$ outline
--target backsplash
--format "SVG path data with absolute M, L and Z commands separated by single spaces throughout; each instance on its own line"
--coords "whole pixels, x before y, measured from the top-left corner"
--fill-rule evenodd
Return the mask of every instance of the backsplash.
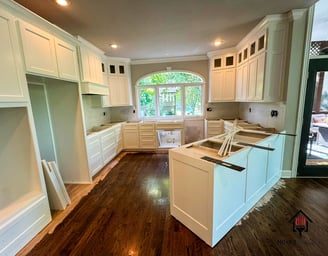
M 238 118 L 239 116 L 239 103 L 235 102 L 223 102 L 221 103 L 207 103 L 205 106 L 205 119 L 231 119 Z
M 123 107 L 111 107 L 110 110 L 111 122 L 125 121 L 128 120 L 137 120 L 138 118 L 137 112 L 133 113 L 134 107 L 132 106 L 127 106 Z
M 104 123 L 110 122 L 111 118 L 110 117 L 110 112 L 109 108 L 105 108 L 101 107 L 101 96 L 97 95 L 82 95 L 83 106 L 85 118 L 85 123 L 87 131 L 88 130 L 95 126 L 97 126 Z
M 284 130 L 285 115 L 285 111 L 286 105 L 280 102 L 278 103 L 239 103 L 239 117 L 253 123 L 259 124 L 264 127 L 273 127 L 280 131 Z M 271 111 L 277 111 L 278 115 L 273 117 L 271 115 Z

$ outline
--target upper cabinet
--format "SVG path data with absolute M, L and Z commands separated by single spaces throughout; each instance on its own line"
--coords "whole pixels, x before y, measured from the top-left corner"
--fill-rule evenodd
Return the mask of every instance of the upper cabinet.
M 130 70 L 130 66 L 129 59 L 125 59 L 119 58 L 121 59 L 108 58 L 107 67 L 108 80 L 109 90 L 109 95 L 105 101 L 107 106 L 111 107 L 118 106 L 129 106 L 133 105 L 132 98 L 131 83 Z
M 27 73 L 41 75 L 68 80 L 79 81 L 76 46 L 66 41 L 66 42 L 57 38 L 53 35 L 41 29 L 23 21 L 19 21 L 20 32 L 26 71 Z
M 209 75 L 210 79 L 209 84 L 209 102 L 233 101 L 235 98 L 235 83 L 236 85 L 235 78 L 236 72 L 235 68 L 236 64 L 235 65 L 236 60 L 235 49 L 225 49 L 224 51 L 220 51 L 209 53 L 210 60 L 210 71 Z
M 0 67 L 0 102 L 8 102 L 27 101 L 27 85 L 25 76 L 23 70 L 22 62 L 21 60 L 16 30 L 14 22 L 14 17 L 6 11 L 0 9 L 0 52 L 0 60 L 1 58 Z
M 90 43 L 81 37 L 77 37 L 80 42 L 79 52 L 79 56 L 81 72 L 81 90 L 83 94 L 93 94 L 108 95 L 109 91 L 106 79 L 105 73 L 105 64 L 103 61 L 104 57 L 104 53 L 102 52 Z
M 57 38 L 55 38 L 55 46 L 57 59 L 58 69 L 58 73 L 60 78 L 71 80 L 78 80 L 79 78 L 79 74 L 78 63 L 76 46 L 64 41 Z
M 236 81 L 236 101 L 246 101 L 275 102 L 283 100 L 283 90 L 285 82 L 285 68 L 288 28 L 288 23 L 284 15 L 269 15 L 250 32 L 237 46 L 237 58 Z

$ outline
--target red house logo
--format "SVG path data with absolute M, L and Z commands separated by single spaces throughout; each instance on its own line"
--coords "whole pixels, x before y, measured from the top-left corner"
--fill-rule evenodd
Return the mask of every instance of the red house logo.
M 308 225 L 310 221 L 312 224 L 312 220 L 301 210 L 300 210 L 288 221 L 291 223 L 293 223 L 293 232 L 299 232 L 299 235 L 302 236 L 302 232 L 308 232 Z

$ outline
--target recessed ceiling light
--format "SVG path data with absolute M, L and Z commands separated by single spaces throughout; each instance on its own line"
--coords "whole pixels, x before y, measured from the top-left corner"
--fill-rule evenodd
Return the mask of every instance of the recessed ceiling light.
M 63 6 L 67 6 L 71 4 L 71 0 L 55 0 L 55 2 L 59 5 Z
M 110 47 L 114 49 L 118 48 L 118 45 L 116 44 L 110 44 Z
M 215 46 L 219 46 L 224 42 L 220 39 L 217 39 L 218 40 L 215 40 L 214 44 Z

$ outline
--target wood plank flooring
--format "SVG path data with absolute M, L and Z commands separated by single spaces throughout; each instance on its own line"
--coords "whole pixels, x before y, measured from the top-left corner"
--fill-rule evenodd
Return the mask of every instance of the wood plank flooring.
M 30 250 L 24 249 L 18 255 L 127 255 L 131 256 L 166 255 L 193 255 L 197 256 L 226 255 L 325 255 L 328 250 L 328 179 L 284 179 L 259 202 L 260 203 L 213 248 L 210 247 L 169 214 L 169 192 L 168 159 L 167 154 L 159 154 L 140 153 L 125 155 L 119 162 L 93 189 L 87 196 L 83 197 L 62 223 L 57 226 L 53 233 L 46 233 L 42 239 Z M 300 209 L 313 220 L 309 224 L 308 232 L 303 232 L 301 237 L 297 232 L 293 232 L 293 226 L 289 221 Z

